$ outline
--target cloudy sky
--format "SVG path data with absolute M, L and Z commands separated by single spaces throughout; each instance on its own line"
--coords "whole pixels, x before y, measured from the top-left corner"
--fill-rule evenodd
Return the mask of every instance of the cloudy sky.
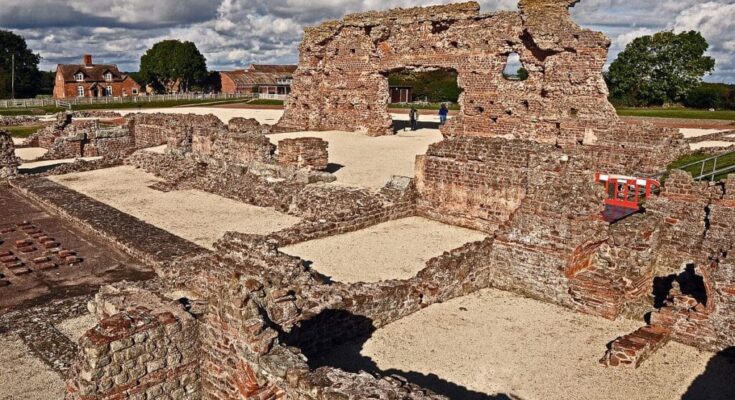
M 94 0 L 2 0 L 0 7 L 0 28 L 15 31 L 26 38 L 31 48 L 43 57 L 41 68 L 51 71 L 57 63 L 77 62 L 83 53 L 93 53 L 96 61 L 115 63 L 128 72 L 137 70 L 140 57 L 152 44 L 163 39 L 172 38 L 194 41 L 207 59 L 209 69 L 227 69 L 244 67 L 252 63 L 291 63 L 297 60 L 297 47 L 304 27 L 324 20 L 338 18 L 346 13 L 364 10 L 446 3 L 452 0 L 421 1 L 417 0 Z M 582 0 L 572 11 L 573 16 L 582 26 L 603 31 L 613 40 L 611 59 L 633 38 L 665 29 L 701 31 L 710 44 L 710 54 L 717 59 L 716 72 L 706 80 L 735 83 L 735 0 Z M 516 9 L 517 0 L 480 0 L 484 12 Z

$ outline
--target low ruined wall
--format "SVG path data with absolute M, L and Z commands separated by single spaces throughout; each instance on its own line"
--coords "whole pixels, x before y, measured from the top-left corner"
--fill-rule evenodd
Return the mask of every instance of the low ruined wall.
M 232 133 L 225 131 L 198 130 L 193 134 L 192 141 L 192 152 L 195 157 L 201 157 L 215 161 L 226 163 L 232 163 L 244 165 L 254 162 L 273 162 L 276 146 L 272 144 L 266 136 L 262 134 L 244 133 Z
M 211 114 L 202 116 L 191 114 L 179 115 L 181 114 L 165 114 L 159 113 L 151 114 L 140 113 L 129 115 L 125 117 L 131 133 L 135 147 L 138 149 L 157 146 L 169 143 L 169 141 L 184 142 L 191 141 L 192 132 L 194 128 L 199 128 L 225 130 L 225 125 L 218 118 Z
M 0 131 L 0 180 L 16 174 L 19 161 L 15 154 L 15 150 L 12 138 L 8 132 Z
M 79 341 L 80 357 L 75 361 L 71 378 L 67 383 L 67 399 L 72 400 L 156 398 L 160 396 L 180 400 L 201 398 L 199 375 L 199 344 L 197 323 L 193 316 L 184 311 L 182 305 L 177 303 L 167 304 L 160 298 L 148 292 L 132 289 L 103 289 L 90 305 L 90 309 L 101 319 L 95 327 L 85 333 Z
M 283 165 L 292 166 L 299 169 L 322 170 L 326 170 L 328 166 L 328 142 L 320 138 L 302 137 L 304 138 L 285 139 L 278 142 L 278 162 Z

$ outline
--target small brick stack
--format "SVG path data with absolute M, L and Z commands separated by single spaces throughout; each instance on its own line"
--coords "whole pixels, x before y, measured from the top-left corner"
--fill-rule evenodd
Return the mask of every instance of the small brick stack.
M 67 400 L 166 398 L 180 400 L 193 400 L 201 398 L 199 379 L 199 347 L 196 320 L 177 303 L 166 304 L 151 293 L 125 288 L 121 292 L 103 288 L 90 305 L 100 320 L 97 326 L 86 332 L 79 343 L 81 357 L 76 360 L 71 377 L 67 382 Z M 121 308 L 116 307 L 120 301 L 116 297 L 122 297 L 126 305 Z
M 278 142 L 278 162 L 283 165 L 293 166 L 299 169 L 305 169 L 319 171 L 326 170 L 328 165 L 328 142 L 320 138 L 310 137 L 304 137 L 300 138 L 285 139 Z
M 17 166 L 19 165 L 19 161 L 15 154 L 15 150 L 12 138 L 9 133 L 0 130 L 0 180 L 17 174 Z

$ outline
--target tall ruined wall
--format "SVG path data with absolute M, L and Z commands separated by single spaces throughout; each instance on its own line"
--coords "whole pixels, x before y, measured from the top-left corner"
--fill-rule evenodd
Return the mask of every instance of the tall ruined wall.
M 19 165 L 19 161 L 15 154 L 14 143 L 13 145 L 12 137 L 6 132 L 0 130 L 0 179 L 6 178 L 17 173 L 17 166 Z
M 603 129 L 618 122 L 614 109 L 607 101 L 607 89 L 601 74 L 610 41 L 601 33 L 580 29 L 570 18 L 567 7 L 577 1 L 563 0 L 525 0 L 520 2 L 520 12 L 479 13 L 479 5 L 474 2 L 431 7 L 347 15 L 343 20 L 329 22 L 307 29 L 300 50 L 300 60 L 285 113 L 279 124 L 279 129 L 364 131 L 374 135 L 391 133 L 391 120 L 386 108 L 388 97 L 387 73 L 405 68 L 438 68 L 454 70 L 458 73 L 458 83 L 462 90 L 460 114 L 442 129 L 445 135 L 493 136 L 510 134 L 519 138 L 531 138 L 548 143 L 563 142 L 573 143 L 583 137 L 586 127 Z M 503 73 L 509 54 L 518 53 L 530 76 L 526 81 L 506 80 Z

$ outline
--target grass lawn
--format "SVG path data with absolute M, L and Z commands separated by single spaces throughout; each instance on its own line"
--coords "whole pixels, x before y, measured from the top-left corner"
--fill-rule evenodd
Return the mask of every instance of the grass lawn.
M 31 126 L 17 126 L 5 127 L 1 129 L 10 133 L 12 137 L 22 138 L 26 138 L 35 133 L 40 129 L 43 128 L 43 125 L 35 125 Z
M 617 109 L 618 115 L 622 116 L 645 117 L 671 118 L 694 119 L 708 119 L 731 120 L 735 120 L 735 110 L 728 110 L 712 111 L 696 109 L 676 108 L 626 108 L 622 107 Z
M 244 99 L 218 100 L 203 99 L 201 100 L 189 100 L 167 101 L 145 102 L 131 103 L 133 102 L 102 104 L 85 104 L 73 105 L 72 110 L 76 111 L 89 110 L 132 109 L 141 108 L 164 108 L 186 106 L 225 104 L 242 103 Z M 39 107 L 23 109 L 22 108 L 4 109 L 0 109 L 0 115 L 6 116 L 27 115 L 36 115 L 51 114 L 63 111 L 65 110 L 51 105 L 46 107 Z
M 276 106 L 280 106 L 284 105 L 284 101 L 282 100 L 268 99 L 256 99 L 254 100 L 249 101 L 245 104 L 252 105 L 261 105 Z
M 693 177 L 699 176 L 702 171 L 702 165 L 698 164 L 682 168 L 681 167 L 692 163 L 705 160 L 714 157 L 711 155 L 700 152 L 685 155 L 669 165 L 669 170 L 676 169 L 681 169 L 692 174 Z M 731 153 L 717 159 L 717 169 L 735 166 L 735 153 Z M 714 166 L 714 160 L 709 160 L 704 163 L 704 173 L 711 172 Z M 726 177 L 727 174 L 715 175 L 715 181 L 718 181 Z M 735 174 L 735 170 L 729 173 Z
M 397 109 L 395 108 L 408 109 L 412 107 L 412 106 L 419 110 L 423 109 L 426 110 L 439 110 L 442 103 L 431 103 L 421 104 L 399 103 L 392 103 L 388 105 L 388 109 L 389 108 Z M 460 108 L 458 104 L 452 103 L 443 103 L 447 105 L 448 109 L 453 110 L 459 110 Z

